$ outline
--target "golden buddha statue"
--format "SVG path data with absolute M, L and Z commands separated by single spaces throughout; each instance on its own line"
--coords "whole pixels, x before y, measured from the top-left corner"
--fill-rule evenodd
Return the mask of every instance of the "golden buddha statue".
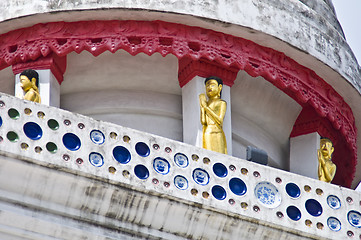
M 35 70 L 29 69 L 23 71 L 20 75 L 20 83 L 22 88 L 24 92 L 24 95 L 23 99 L 39 103 L 41 103 L 41 100 L 38 87 L 39 81 L 39 77 L 38 73 Z
M 319 160 L 318 174 L 319 180 L 326 182 L 331 182 L 333 179 L 335 175 L 336 171 L 336 166 L 331 160 L 332 154 L 334 150 L 333 145 L 330 139 L 326 138 L 321 138 L 320 141 L 320 149 L 318 149 L 318 162 Z
M 221 93 L 223 86 L 223 82 L 220 78 L 216 77 L 208 77 L 205 81 L 205 85 L 208 102 L 205 94 L 199 94 L 200 106 L 200 112 L 201 110 L 200 120 L 203 127 L 203 148 L 221 153 L 227 154 L 227 147 L 225 135 L 223 131 L 223 122 L 226 111 L 227 105 L 225 101 L 221 99 Z

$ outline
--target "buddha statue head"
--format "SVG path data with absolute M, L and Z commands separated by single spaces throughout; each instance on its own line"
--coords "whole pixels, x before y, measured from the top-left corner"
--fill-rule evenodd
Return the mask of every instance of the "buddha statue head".
M 20 80 L 21 88 L 23 89 L 24 93 L 24 99 L 27 100 L 36 102 L 40 103 L 40 96 L 38 86 L 39 88 L 39 75 L 36 71 L 31 69 L 27 69 L 20 73 Z
M 38 73 L 35 70 L 29 69 L 25 70 L 20 74 L 20 81 L 22 89 L 26 92 L 31 88 L 37 87 L 35 88 L 38 89 L 38 85 L 39 77 Z
M 206 93 L 209 99 L 210 98 L 220 98 L 223 86 L 223 80 L 218 77 L 212 76 L 207 78 L 206 77 L 205 83 L 206 89 Z
M 330 139 L 323 137 L 321 137 L 320 142 L 320 150 L 325 160 L 331 160 L 332 156 L 332 154 L 334 151 L 334 149 L 332 141 Z

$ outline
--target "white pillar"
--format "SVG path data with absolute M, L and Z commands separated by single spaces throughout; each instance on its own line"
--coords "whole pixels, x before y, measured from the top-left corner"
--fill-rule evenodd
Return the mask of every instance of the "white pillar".
M 360 181 L 358 185 L 355 190 L 355 191 L 360 192 L 361 192 L 361 183 Z
M 205 78 L 197 76 L 190 81 L 182 87 L 182 97 L 183 119 L 183 142 L 200 147 L 202 147 L 202 126 L 200 122 L 200 115 L 199 94 L 204 93 L 205 95 L 205 83 L 204 85 Z M 231 120 L 231 109 L 230 86 L 223 85 L 221 98 L 227 102 L 227 108 L 225 116 L 223 123 L 223 130 L 226 137 L 228 155 L 232 155 L 232 143 Z
M 39 76 L 39 89 L 41 100 L 41 104 L 44 104 L 50 106 L 59 107 L 60 105 L 60 87 L 59 83 L 53 74 L 50 69 L 43 70 L 39 70 L 33 69 L 38 72 Z M 20 97 L 18 98 L 23 98 L 24 94 L 20 84 L 20 73 L 15 75 L 15 96 Z
M 290 172 L 296 173 L 305 176 L 315 179 L 318 179 L 318 157 L 317 150 L 319 149 L 320 141 L 320 135 L 316 132 L 308 134 L 298 136 L 290 139 Z

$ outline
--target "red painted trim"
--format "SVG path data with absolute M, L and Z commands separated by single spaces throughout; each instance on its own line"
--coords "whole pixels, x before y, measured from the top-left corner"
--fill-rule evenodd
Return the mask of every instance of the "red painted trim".
M 217 76 L 222 78 L 224 84 L 231 87 L 233 85 L 238 73 L 239 69 L 234 68 L 230 67 L 224 67 L 204 59 L 194 60 L 189 58 L 185 57 L 179 60 L 178 80 L 181 88 L 185 85 L 196 76 L 198 76 L 206 78 L 212 76 Z
M 12 66 L 13 72 L 15 75 L 27 69 L 42 70 L 50 69 L 52 73 L 55 77 L 60 85 L 64 79 L 63 76 L 65 72 L 66 68 L 66 56 L 60 57 L 53 53 L 45 57 L 41 57 L 33 61 L 31 61 L 23 63 L 19 63 L 15 64 Z
M 315 132 L 318 132 L 322 137 L 326 137 L 330 139 L 333 143 L 334 145 L 338 143 L 338 132 L 334 131 L 332 126 L 328 120 L 327 118 L 322 117 L 316 113 L 314 109 L 311 107 L 306 107 L 304 108 L 303 108 L 296 121 L 293 127 L 293 129 L 290 135 L 290 137 L 295 137 Z
M 78 53 L 85 50 L 96 56 L 106 51 L 115 52 L 121 48 L 134 56 L 140 52 L 151 55 L 157 52 L 164 56 L 168 54 L 173 54 L 179 59 L 186 57 L 193 60 L 204 59 L 224 67 L 244 70 L 253 77 L 262 76 L 287 94 L 304 107 L 312 107 L 318 115 L 327 119 L 330 123 L 335 132 L 339 132 L 344 146 L 349 149 L 351 157 L 345 160 L 350 166 L 346 169 L 342 169 L 347 177 L 342 185 L 349 187 L 354 175 L 357 156 L 356 141 L 357 131 L 352 111 L 340 95 L 328 84 L 311 70 L 299 64 L 282 53 L 256 44 L 251 41 L 207 29 L 157 21 L 91 21 L 89 22 L 61 22 L 38 24 L 28 28 L 20 29 L 0 35 L 0 69 L 19 63 L 35 60 L 41 57 L 45 57 L 52 53 L 62 56 L 74 51 Z

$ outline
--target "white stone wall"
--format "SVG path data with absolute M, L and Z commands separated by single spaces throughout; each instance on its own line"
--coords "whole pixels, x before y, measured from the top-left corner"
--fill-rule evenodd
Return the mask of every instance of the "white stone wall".
M 14 75 L 11 67 L 9 67 L 0 71 L 0 92 L 12 95 L 14 96 L 15 94 L 15 84 Z
M 156 54 L 150 57 L 144 54 L 133 56 L 123 51 L 113 54 L 107 52 L 95 58 L 89 53 L 78 54 L 74 53 L 68 55 L 67 70 L 61 88 L 61 108 L 86 115 L 96 119 L 110 122 L 180 141 L 182 141 L 182 104 L 181 89 L 178 83 L 177 73 L 178 61 L 175 57 L 170 55 L 166 57 Z
M 253 146 L 265 150 L 269 157 L 269 165 L 277 168 L 289 170 L 289 137 L 295 122 L 302 108 L 299 104 L 271 84 L 260 77 L 254 78 L 242 71 L 240 71 L 231 90 L 232 114 L 233 155 L 245 159 L 246 157 L 246 146 Z
M 250 239 L 345 239 L 352 233 L 355 239 L 359 237 L 359 221 L 348 216 L 355 211 L 360 215 L 360 193 L 331 184 L 243 160 L 113 124 L 99 121 L 78 114 L 0 94 L 0 114 L 2 121 L 0 127 L 0 182 L 5 183 L 0 185 L 0 239 L 39 239 L 51 237 L 69 239 L 79 238 L 100 239 L 138 238 L 193 239 Z M 40 138 L 30 139 L 38 130 L 24 127 L 29 122 L 36 124 L 42 131 Z M 63 139 L 70 133 L 75 135 L 79 140 L 78 148 L 72 148 L 74 142 Z M 169 164 L 167 170 L 158 167 L 154 161 L 160 157 Z M 183 153 L 189 164 L 178 165 L 175 155 Z M 146 144 L 149 151 L 144 156 L 137 149 L 138 143 Z M 93 161 L 90 155 L 95 152 L 103 156 L 101 164 Z M 187 179 L 187 185 L 179 186 L 176 181 L 177 175 Z M 102 132 L 103 138 L 97 140 L 90 135 L 94 130 Z M 334 225 L 329 222 L 329 218 L 338 218 L 340 229 L 335 230 Z M 196 170 L 205 171 L 209 177 L 202 178 L 195 174 Z M 118 155 L 113 152 L 118 146 L 127 150 Z M 47 147 L 50 141 L 58 147 L 54 152 Z M 146 175 L 136 170 L 139 165 L 148 171 Z M 15 132 L 19 137 L 15 140 L 9 136 L 9 132 Z M 129 156 L 127 163 L 119 159 L 125 156 Z M 49 120 L 58 122 L 57 129 Z M 8 112 L 18 111 L 17 117 Z M 237 184 L 230 183 L 236 178 Z M 289 192 L 288 185 L 293 184 Z M 330 196 L 337 201 L 330 201 Z

